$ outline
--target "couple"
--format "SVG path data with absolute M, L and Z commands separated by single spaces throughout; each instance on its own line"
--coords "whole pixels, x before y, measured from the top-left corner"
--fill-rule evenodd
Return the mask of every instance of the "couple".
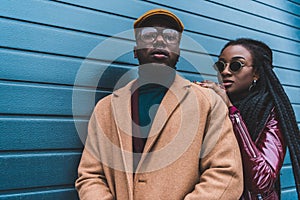
M 133 54 L 139 61 L 139 77 L 120 89 L 99 101 L 95 108 L 90 120 L 87 139 L 78 170 L 79 176 L 75 183 L 80 199 L 156 200 L 225 199 L 279 199 L 278 192 L 279 174 L 288 145 L 291 155 L 298 194 L 300 177 L 299 131 L 291 105 L 284 91 L 272 69 L 272 51 L 266 44 L 252 39 L 240 39 L 228 42 L 221 51 L 218 61 L 214 65 L 222 84 L 206 81 L 192 83 L 176 74 L 176 65 L 180 53 L 179 44 L 184 27 L 180 19 L 168 10 L 156 9 L 147 12 L 137 19 L 134 24 L 136 43 Z

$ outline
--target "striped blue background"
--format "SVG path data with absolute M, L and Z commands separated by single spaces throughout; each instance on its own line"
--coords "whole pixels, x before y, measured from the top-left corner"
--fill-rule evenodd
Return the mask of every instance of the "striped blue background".
M 181 18 L 185 26 L 185 35 L 204 48 L 200 49 L 186 43 L 182 45 L 182 55 L 178 67 L 178 72 L 192 80 L 210 79 L 216 81 L 216 74 L 208 65 L 209 61 L 215 61 L 221 48 L 228 40 L 240 37 L 250 37 L 264 41 L 273 49 L 275 70 L 283 85 L 291 101 L 300 125 L 300 0 L 294 0 L 191 0 L 179 1 L 163 0 L 151 1 L 129 0 L 124 1 L 116 0 L 1 0 L 0 13 L 0 128 L 0 199 L 10 200 L 15 199 L 79 199 L 73 185 L 77 175 L 77 168 L 83 146 L 81 139 L 84 138 L 87 123 L 95 101 L 112 92 L 119 78 L 136 66 L 137 62 L 133 57 L 132 50 L 112 60 L 104 55 L 116 53 L 122 45 L 133 47 L 134 43 L 131 37 L 116 37 L 111 48 L 103 48 L 92 54 L 95 49 L 113 36 L 130 30 L 135 19 L 147 10 L 160 7 L 169 9 Z M 297 199 L 289 156 L 287 155 L 281 174 L 282 186 L 282 199 Z M 78 72 L 84 67 L 84 74 Z

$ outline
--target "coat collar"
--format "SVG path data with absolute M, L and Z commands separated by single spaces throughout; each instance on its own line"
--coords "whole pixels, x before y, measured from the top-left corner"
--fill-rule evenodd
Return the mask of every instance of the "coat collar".
M 153 145 L 158 138 L 161 132 L 161 131 L 168 120 L 171 116 L 173 112 L 180 103 L 188 93 L 188 89 L 191 83 L 185 79 L 181 78 L 178 74 L 175 78 L 173 83 L 165 95 L 158 109 L 156 114 L 151 128 L 149 134 L 148 138 L 145 145 L 144 152 L 145 153 L 146 153 L 150 152 Z M 144 158 L 142 157 L 141 161 Z
M 120 143 L 120 148 L 124 151 L 123 158 L 128 170 L 131 171 L 132 169 L 131 162 L 132 164 L 132 157 L 130 152 L 132 152 L 132 130 L 131 107 L 131 102 L 132 88 L 137 80 L 133 80 L 124 87 L 120 89 L 113 92 L 112 101 L 112 106 L 118 131 L 118 135 Z M 140 163 L 137 169 L 138 170 L 145 157 L 155 143 L 159 137 L 161 131 L 168 120 L 171 116 L 173 112 L 188 93 L 189 89 L 192 83 L 178 75 L 176 75 L 174 81 L 165 95 L 158 109 L 151 128 L 149 134 Z
M 148 136 L 152 138 L 147 142 L 145 148 L 145 152 L 149 151 L 152 144 L 157 138 L 158 134 L 161 130 L 168 119 L 171 115 L 174 110 L 183 99 L 188 92 L 189 87 L 191 86 L 191 82 L 185 79 L 178 75 L 176 75 L 173 83 L 165 95 L 160 105 Z M 126 133 L 120 136 L 123 142 L 125 141 L 122 146 L 125 150 L 132 151 L 132 141 L 127 141 L 131 139 L 132 126 L 131 113 L 131 89 L 136 81 L 137 80 L 133 80 L 124 87 L 120 89 L 113 92 L 112 103 L 113 110 L 115 115 L 115 119 L 117 124 L 117 127 L 121 129 L 122 133 Z

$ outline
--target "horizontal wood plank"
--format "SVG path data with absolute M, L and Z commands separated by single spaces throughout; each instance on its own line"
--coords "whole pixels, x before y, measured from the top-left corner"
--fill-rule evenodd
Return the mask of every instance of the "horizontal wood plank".
M 291 161 L 289 151 L 287 147 L 286 155 L 284 161 L 284 165 L 291 165 Z
M 226 12 L 219 13 L 220 19 L 229 22 L 236 23 L 238 22 L 245 26 L 253 25 L 250 27 L 257 27 L 257 29 L 272 33 L 273 27 L 269 26 L 274 26 L 277 28 L 281 27 L 283 30 L 287 28 L 286 26 L 294 27 L 290 30 L 300 31 L 296 30 L 300 21 L 300 19 L 288 10 L 284 10 L 279 7 L 275 7 L 279 5 L 274 2 L 269 4 L 265 4 L 258 1 L 244 1 L 244 2 L 236 0 L 225 0 L 221 1 L 213 0 L 208 0 L 208 1 L 216 4 L 220 6 L 214 7 L 213 11 L 217 11 L 222 9 L 230 8 L 232 11 L 233 17 L 229 15 L 222 15 L 222 13 L 228 13 Z M 287 33 L 285 30 L 281 33 L 277 32 L 273 32 L 286 38 L 287 34 L 292 34 L 290 39 L 299 39 L 299 35 L 294 38 L 295 33 Z M 283 6 L 287 8 L 289 7 L 286 5 L 290 3 L 285 2 L 279 6 Z M 250 20 L 245 21 L 241 20 L 246 18 Z M 233 16 L 240 16 L 238 18 Z M 237 13 L 238 10 L 241 13 Z M 271 27 L 267 29 L 266 27 Z
M 122 62 L 137 65 L 137 61 L 133 56 L 134 42 L 100 36 L 96 36 L 89 34 L 54 28 L 38 26 L 33 24 L 17 22 L 13 20 L 8 20 L 2 19 L 0 22 L 0 27 L 3 31 L 5 37 L 1 37 L 0 41 L 2 45 L 10 48 L 14 48 L 57 54 L 72 56 L 83 58 L 89 58 L 112 61 Z M 200 37 L 196 34 L 189 33 L 185 35 L 186 40 L 182 41 L 181 46 L 183 50 L 182 52 L 182 56 L 190 56 L 187 58 L 198 58 L 199 54 L 192 55 L 186 51 L 191 50 L 195 52 L 212 53 L 218 55 L 223 43 L 218 39 L 213 39 L 206 37 Z M 285 67 L 288 67 L 299 70 L 299 65 L 295 64 L 299 62 L 300 58 L 298 57 L 287 54 L 279 54 L 278 56 L 274 54 L 274 65 Z M 283 56 L 283 57 L 281 62 L 277 64 L 277 59 Z M 283 59 L 289 59 L 288 63 Z M 123 35 L 128 36 L 129 32 Z M 282 44 L 283 46 L 287 46 L 287 44 Z M 28 38 L 25 40 L 21 39 L 23 38 Z M 104 48 L 107 51 L 103 51 Z M 195 63 L 201 63 L 199 61 Z
M 299 0 L 280 1 L 265 0 L 253 0 L 262 3 L 266 5 L 269 5 L 270 7 L 274 7 L 278 9 L 278 10 L 282 10 L 288 13 L 294 13 L 292 14 L 300 16 L 299 4 L 300 4 Z M 295 2 L 297 3 L 292 3 Z
M 217 82 L 217 77 L 215 76 L 203 74 L 195 74 L 183 72 L 178 72 L 178 74 L 187 79 L 193 82 L 193 81 L 197 81 L 210 80 L 216 82 Z
M 184 10 L 197 15 L 204 16 L 208 18 L 212 18 L 217 21 L 221 21 L 225 24 L 232 24 L 257 31 L 258 32 L 264 32 L 270 35 L 275 35 L 289 39 L 293 40 L 300 41 L 300 31 L 297 27 L 300 22 L 300 20 L 295 16 L 262 4 L 256 2 L 250 1 L 227 0 L 223 1 L 204 1 L 200 4 L 192 0 L 189 0 L 178 2 L 174 5 L 170 5 L 168 0 L 162 0 L 158 1 L 152 0 L 148 0 L 148 2 L 155 3 L 176 9 Z M 271 20 L 275 15 L 275 19 Z M 189 29 L 188 25 L 186 29 Z
M 36 82 L 43 83 L 49 83 L 71 85 L 76 84 L 79 86 L 86 86 L 95 87 L 97 82 L 102 81 L 98 86 L 101 88 L 113 89 L 118 80 L 126 73 L 131 73 L 131 78 L 136 77 L 136 67 L 107 63 L 99 61 L 86 60 L 78 58 L 74 58 L 40 53 L 27 52 L 16 50 L 0 49 L 0 56 L 3 58 L 0 67 L 1 72 L 0 79 Z M 216 74 L 212 67 L 212 63 L 217 60 L 217 58 L 190 52 L 182 52 L 178 65 L 178 70 L 182 71 L 205 74 L 215 76 Z M 274 69 L 282 84 L 293 86 L 297 86 L 300 80 L 300 71 L 292 70 L 276 67 Z M 75 83 L 76 78 L 80 77 L 86 77 L 85 79 L 81 78 Z
M 0 151 L 16 151 L 27 150 L 70 149 L 81 149 L 83 146 L 85 136 L 87 131 L 87 127 L 88 119 L 57 118 L 49 117 L 6 117 L 2 116 L 0 119 L 0 139 Z
M 87 1 L 70 0 L 64 2 L 82 6 L 82 7 L 76 7 L 55 2 L 39 1 L 34 1 L 30 2 L 30 7 L 28 1 L 20 2 L 18 8 L 13 1 L 4 0 L 2 4 L 4 9 L 0 11 L 4 16 L 17 18 L 30 21 L 77 29 L 86 30 L 93 32 L 98 32 L 101 26 L 96 26 L 107 23 L 105 18 L 100 16 L 100 11 L 110 12 L 107 17 L 112 18 L 108 21 L 112 23 L 118 23 L 118 17 L 111 14 L 121 9 L 124 13 L 123 4 L 115 0 L 111 1 L 103 1 L 100 3 L 95 1 L 85 2 Z M 295 16 L 257 2 L 248 2 L 230 1 L 222 3 L 221 5 L 205 1 L 200 4 L 191 1 L 177 2 L 174 8 L 183 9 L 192 13 L 223 21 L 235 24 L 241 24 L 246 27 L 259 30 L 263 30 L 272 34 L 275 33 L 292 39 L 296 39 L 300 40 L 297 28 L 289 27 L 292 31 L 285 31 L 287 27 L 281 23 L 271 21 L 270 18 L 277 21 L 284 19 L 289 20 L 288 24 L 295 23 L 295 27 L 300 20 Z M 152 6 L 141 1 L 128 1 L 126 6 L 130 6 L 134 9 L 129 9 L 126 14 L 129 20 L 115 27 L 113 30 L 132 27 L 132 22 L 130 18 L 137 18 L 139 15 L 133 11 L 139 10 L 143 7 Z M 168 0 L 159 1 L 159 4 L 169 5 Z M 55 11 L 58 15 L 44 15 L 44 13 L 51 13 Z M 85 18 L 90 23 L 85 23 L 80 19 Z M 89 7 L 94 10 L 89 10 L 82 8 L 83 7 Z M 246 21 L 238 21 L 246 18 L 250 19 Z M 263 10 L 267 12 L 262 13 L 256 13 Z M 148 1 L 153 3 L 157 3 L 157 1 Z M 25 8 L 30 8 L 30 13 Z M 113 27 L 107 27 L 105 31 Z M 266 25 L 269 29 L 265 30 Z M 44 12 L 41 12 L 41 6 Z M 99 9 L 98 12 L 93 9 Z M 88 26 L 92 24 L 96 24 L 93 26 Z M 218 11 L 222 9 L 222 13 Z M 239 18 L 234 17 L 239 15 Z
M 296 188 L 291 188 L 293 189 L 282 189 L 281 194 L 281 199 L 284 200 L 296 200 L 298 197 L 297 193 Z
M 136 68 L 122 65 L 118 65 L 99 61 L 86 60 L 78 58 L 73 58 L 61 56 L 39 53 L 27 52 L 15 50 L 0 49 L 0 57 L 3 58 L 0 67 L 1 72 L 0 77 L 2 79 L 8 80 L 27 81 L 41 83 L 43 83 L 83 86 L 90 87 L 97 87 L 109 89 L 113 88 L 120 77 L 130 70 Z M 99 80 L 101 83 L 98 85 Z
M 29 189 L 21 192 L 19 191 L 15 193 L 4 193 L 0 194 L 0 200 L 21 200 L 19 199 L 26 200 L 42 200 L 40 199 L 47 200 L 60 200 L 58 199 L 65 200 L 77 200 L 79 199 L 77 193 L 73 186 L 73 188 L 52 189 L 48 189 L 52 187 L 48 187 L 44 189 L 34 190 Z
M 283 86 L 284 89 L 292 104 L 296 104 L 298 103 L 299 105 L 300 93 L 300 87 L 295 87 Z
M 97 59 L 110 60 L 122 62 L 126 62 L 135 64 L 138 62 L 133 57 L 132 50 L 133 52 L 134 42 L 111 38 L 108 41 L 104 42 L 107 37 L 78 32 L 56 28 L 21 22 L 0 18 L 0 27 L 3 37 L 0 38 L 0 45 L 11 48 L 24 49 L 32 51 L 38 51 L 42 52 L 72 56 L 84 58 L 88 57 Z M 108 43 L 109 41 L 109 48 L 102 46 Z M 119 55 L 115 52 L 119 50 Z
M 124 15 L 121 17 L 112 13 L 118 13 L 116 9 L 111 13 L 105 13 L 103 8 L 109 6 L 106 4 L 110 4 L 110 8 L 119 7 L 124 10 L 124 6 L 122 7 L 122 3 L 115 1 L 113 6 L 111 1 L 105 0 L 100 3 L 101 7 L 100 10 L 96 11 L 96 8 L 88 9 L 81 7 L 68 5 L 53 1 L 35 1 L 31 0 L 27 1 L 20 1 L 16 2 L 8 0 L 2 0 L 2 5 L 0 9 L 2 16 L 29 21 L 35 23 L 37 23 L 70 29 L 97 34 L 108 35 L 114 35 L 129 29 L 133 28 L 133 19 Z M 129 5 L 137 4 L 133 1 L 129 1 L 125 4 L 131 4 Z M 83 6 L 87 5 L 91 2 L 84 2 Z M 111 26 L 108 24 L 118 24 L 115 26 Z
M 291 70 L 284 68 L 276 68 L 275 66 L 274 71 L 281 83 L 281 84 L 293 86 L 298 86 L 300 82 L 300 71 Z
M 90 116 L 93 109 L 98 100 L 107 95 L 111 92 L 98 91 L 90 89 L 74 89 L 74 91 L 72 87 L 61 87 L 48 85 L 30 84 L 9 83 L 5 82 L 0 82 L 0 89 L 3 95 L 0 99 L 0 113 L 6 114 L 10 114 L 43 115 L 57 115 L 70 116 L 74 115 L 85 116 Z M 72 108 L 73 104 L 77 107 Z
M 67 115 L 90 116 L 94 106 L 98 100 L 109 94 L 108 92 L 96 92 L 95 90 L 77 89 L 73 90 L 69 87 L 58 87 L 44 86 L 33 84 L 21 84 L 1 83 L 0 81 L 0 88 L 4 95 L 0 100 L 0 113 L 22 114 L 41 115 Z M 289 87 L 284 87 L 292 103 L 296 103 L 299 98 L 299 88 Z M 300 120 L 300 106 L 295 104 L 293 106 L 297 119 Z M 194 78 L 199 81 L 198 77 L 202 80 L 201 76 L 196 75 L 191 77 L 190 80 Z M 212 77 L 208 77 L 209 79 L 213 79 Z M 71 106 L 75 105 L 75 107 Z
M 0 191 L 17 189 L 30 188 L 42 187 L 60 185 L 73 185 L 77 176 L 77 169 L 81 154 L 80 152 L 38 152 L 34 153 L 0 153 L 0 162 L 1 166 L 0 173 L 1 179 L 3 181 L 0 185 Z
M 182 12 L 174 11 L 186 24 L 187 30 L 190 28 L 187 27 L 194 27 L 189 30 L 195 31 L 199 33 L 209 34 L 213 32 L 216 34 L 214 35 L 223 38 L 235 38 L 243 36 L 258 38 L 274 45 L 273 49 L 277 49 L 291 53 L 298 52 L 299 48 L 296 42 L 275 36 L 269 34 L 257 32 L 256 30 L 252 30 L 248 28 L 241 27 L 231 24 L 227 24 L 211 19 L 200 16 L 193 15 Z M 133 20 L 131 20 L 131 25 L 126 27 L 126 29 L 120 30 L 110 34 L 113 35 L 127 30 L 132 29 Z M 103 27 L 98 24 L 92 24 L 97 16 L 92 18 L 93 20 L 87 20 L 91 23 L 91 27 Z M 129 20 L 126 18 L 120 18 L 119 23 L 124 20 Z M 103 17 L 103 21 L 105 17 L 112 17 L 109 15 L 105 16 L 105 13 Z M 150 3 L 148 9 L 152 8 Z M 76 14 L 74 17 L 72 14 L 72 18 L 76 18 Z M 122 25 L 120 26 L 113 26 L 116 27 L 123 27 Z M 215 27 L 219 27 L 219 29 L 215 29 Z M 221 30 L 228 30 L 225 32 Z M 109 30 L 107 29 L 100 29 L 103 30 Z M 11 29 L 10 27 L 5 29 Z M 234 29 L 236 31 L 230 31 Z M 15 29 L 14 32 L 18 32 Z M 28 32 L 27 35 L 31 35 Z M 81 18 L 77 20 L 80 21 Z M 86 24 L 86 21 L 83 23 Z M 111 19 L 107 19 L 108 21 Z M 99 34 L 99 32 L 96 33 Z M 290 31 L 293 32 L 295 31 Z
M 281 181 L 281 188 L 289 188 L 295 185 L 295 182 L 292 169 L 292 166 L 288 165 L 290 166 L 283 166 L 281 170 L 281 177 L 282 177 L 280 181 Z M 290 178 L 287 178 L 288 177 Z
M 70 115 L 88 116 L 90 115 L 97 101 L 110 93 L 111 92 L 99 91 L 95 89 L 83 89 L 76 87 L 74 88 L 65 86 L 61 87 L 48 85 L 16 83 L 4 82 L 0 82 L 0 89 L 4 95 L 0 100 L 0 113 L 22 114 L 41 115 L 65 115 L 72 116 Z M 284 86 L 284 88 L 292 104 L 299 102 L 300 88 Z M 295 112 L 299 113 L 299 106 L 295 105 Z
M 108 62 L 94 61 L 86 59 L 72 58 L 61 56 L 49 55 L 47 54 L 27 52 L 14 50 L 0 49 L 0 56 L 3 56 L 3 62 L 0 68 L 3 73 L 0 76 L 0 78 L 10 80 L 8 79 L 27 81 L 25 80 L 47 83 L 53 83 L 82 86 L 95 86 L 98 80 L 102 83 L 98 87 L 105 88 L 113 88 L 118 80 L 124 75 L 129 76 L 131 80 L 137 76 L 137 66 L 131 66 L 112 64 Z M 186 51 L 181 53 L 177 69 L 182 71 L 215 75 L 216 73 L 212 67 L 213 59 L 210 55 L 205 55 L 194 52 L 188 52 Z
M 62 54 L 68 56 L 74 56 L 84 58 L 103 60 L 128 63 L 130 64 L 137 65 L 137 60 L 133 57 L 134 42 L 111 38 L 107 39 L 107 38 L 98 36 L 98 37 L 87 35 L 85 37 L 83 33 L 72 33 L 69 31 L 64 31 L 47 27 L 40 29 L 40 27 L 32 24 L 25 24 L 21 23 L 18 27 L 13 20 L 13 22 L 7 22 L 10 20 L 5 20 L 0 25 L 8 25 L 4 29 L 4 34 L 8 37 L 2 42 L 0 37 L 0 42 L 5 46 L 12 48 L 19 48 L 34 51 L 44 52 L 50 54 Z M 182 58 L 188 61 L 184 63 L 178 63 L 179 69 L 195 71 L 195 68 L 199 68 L 199 66 L 212 66 L 212 57 L 194 52 L 196 51 L 190 52 L 184 49 L 181 53 Z M 194 48 L 194 50 L 201 51 L 201 49 L 207 53 L 205 49 L 201 47 L 201 45 L 187 35 L 182 43 L 182 46 L 189 46 Z M 39 33 L 37 37 L 27 38 L 27 40 L 21 39 L 27 35 L 34 35 L 38 32 Z M 210 68 L 201 68 L 201 70 L 209 70 L 208 74 L 214 71 Z M 78 41 L 75 44 L 74 41 Z

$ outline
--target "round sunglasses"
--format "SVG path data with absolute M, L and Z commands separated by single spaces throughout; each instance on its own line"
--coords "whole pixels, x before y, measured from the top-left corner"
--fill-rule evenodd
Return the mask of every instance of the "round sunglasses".
M 238 72 L 241 68 L 245 66 L 245 64 L 239 61 L 234 61 L 230 63 L 229 64 L 229 70 L 232 72 Z M 228 64 L 222 61 L 217 61 L 213 66 L 215 69 L 216 70 L 220 72 L 220 73 L 223 72 L 226 67 L 226 64 Z

